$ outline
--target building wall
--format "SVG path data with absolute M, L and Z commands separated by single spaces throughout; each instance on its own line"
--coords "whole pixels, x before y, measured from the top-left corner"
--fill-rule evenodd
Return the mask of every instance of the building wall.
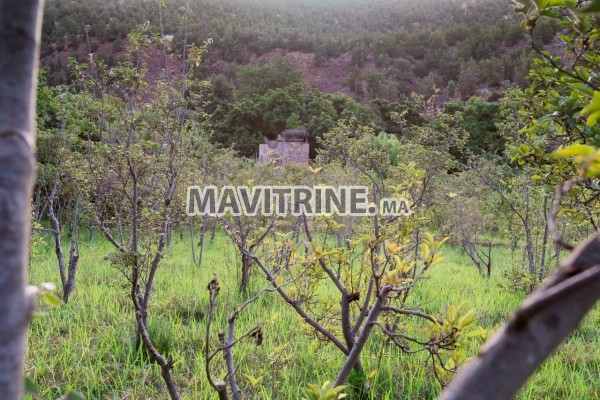
M 259 144 L 259 151 L 258 164 L 265 164 L 269 162 L 269 159 L 275 158 L 279 159 L 282 165 L 297 164 L 309 164 L 309 144 L 305 142 L 293 142 L 271 141 L 267 144 Z

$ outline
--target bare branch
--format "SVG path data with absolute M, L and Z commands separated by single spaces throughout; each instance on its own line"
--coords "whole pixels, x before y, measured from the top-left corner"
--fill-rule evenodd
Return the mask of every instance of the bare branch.
M 112 235 L 107 227 L 102 223 L 99 221 L 98 217 L 94 217 L 94 222 L 98 228 L 102 231 L 107 240 L 122 253 L 126 253 L 126 251 L 124 247 L 116 241 Z
M 329 340 L 345 354 L 349 354 L 348 348 L 332 333 L 308 315 L 298 302 L 288 296 L 286 292 L 275 282 L 275 278 L 260 260 L 257 256 L 247 251 L 243 252 L 256 262 L 264 273 L 269 281 L 273 283 L 277 291 L 284 300 L 310 325 L 317 331 L 323 335 Z

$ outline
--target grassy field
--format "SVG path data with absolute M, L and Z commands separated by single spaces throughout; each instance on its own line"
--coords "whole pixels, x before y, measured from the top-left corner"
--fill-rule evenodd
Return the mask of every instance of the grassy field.
M 146 357 L 135 350 L 134 320 L 125 277 L 103 258 L 113 250 L 109 244 L 99 239 L 82 246 L 75 292 L 68 304 L 50 311 L 46 317 L 36 318 L 31 326 L 25 372 L 40 387 L 42 399 L 54 399 L 71 390 L 81 391 L 90 399 L 168 399 L 158 366 L 147 361 Z M 208 295 L 207 284 L 216 274 L 219 278 L 221 286 L 212 345 L 216 346 L 217 332 L 225 326 L 227 317 L 244 299 L 237 292 L 238 275 L 236 253 L 226 237 L 218 235 L 214 241 L 207 240 L 203 267 L 193 264 L 188 237 L 173 242 L 161 266 L 151 301 L 149 322 L 152 336 L 158 349 L 175 360 L 174 375 L 184 399 L 216 399 L 205 378 L 203 352 Z M 250 393 L 249 384 L 243 379 L 242 373 L 264 378 L 255 395 L 256 399 L 300 399 L 307 384 L 334 380 L 343 361 L 338 350 L 306 338 L 307 327 L 299 320 L 294 311 L 274 294 L 267 294 L 245 310 L 239 319 L 237 332 L 243 332 L 261 321 L 265 321 L 263 345 L 258 347 L 248 340 L 234 347 L 239 380 L 244 392 Z M 494 248 L 495 269 L 490 280 L 483 278 L 459 250 L 446 245 L 444 251 L 448 262 L 435 268 L 411 295 L 412 304 L 427 312 L 436 313 L 446 302 L 456 304 L 466 299 L 467 307 L 477 309 L 479 324 L 490 330 L 496 329 L 520 303 L 524 295 L 512 294 L 499 286 L 501 271 L 513 263 L 508 249 Z M 581 326 L 539 370 L 519 395 L 519 399 L 600 399 L 600 307 L 596 306 Z M 404 355 L 394 346 L 382 347 L 383 339 L 373 334 L 363 354 L 367 375 L 376 370 L 370 382 L 377 399 L 433 399 L 441 390 L 428 367 L 424 365 L 424 355 Z M 60 281 L 52 245 L 49 241 L 38 246 L 30 271 L 30 281 L 34 284 Z M 286 344 L 290 346 L 284 352 L 291 357 L 285 365 L 270 364 L 273 349 Z M 252 280 L 253 290 L 261 289 L 265 282 L 258 274 Z M 220 358 L 212 362 L 217 376 L 224 377 Z M 478 346 L 474 344 L 469 350 L 474 355 Z

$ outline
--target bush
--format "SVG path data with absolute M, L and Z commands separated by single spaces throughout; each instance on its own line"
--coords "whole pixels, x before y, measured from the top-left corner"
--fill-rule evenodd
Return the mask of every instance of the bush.
M 513 265 L 511 268 L 502 272 L 499 284 L 500 287 L 507 290 L 512 293 L 529 294 L 535 287 L 537 283 L 536 276 L 525 270 L 520 266 Z

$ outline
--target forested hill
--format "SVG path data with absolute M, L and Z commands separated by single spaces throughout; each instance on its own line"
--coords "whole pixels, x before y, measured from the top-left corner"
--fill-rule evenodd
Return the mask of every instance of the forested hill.
M 452 39 L 459 38 L 466 24 L 473 27 L 474 23 L 486 25 L 496 24 L 499 19 L 513 17 L 510 1 L 423 0 L 418 2 L 403 0 L 398 1 L 382 0 L 330 0 L 326 1 L 306 0 L 191 0 L 189 5 L 193 16 L 190 21 L 190 38 L 197 40 L 213 37 L 218 45 L 233 44 L 228 47 L 232 53 L 258 52 L 278 47 L 293 51 L 315 51 L 320 45 L 330 45 L 340 50 L 348 48 L 354 40 L 364 38 L 366 33 L 390 33 L 402 30 L 411 31 L 455 28 L 451 32 Z M 126 35 L 134 25 L 148 20 L 154 25 L 159 25 L 159 0 L 90 0 L 83 2 L 68 0 L 49 0 L 46 5 L 44 29 L 44 40 L 46 45 L 59 42 L 65 38 L 75 42 L 80 42 L 84 24 L 90 25 L 92 34 L 100 40 L 113 40 Z M 178 18 L 186 4 L 185 0 L 160 1 L 164 6 L 163 19 L 167 33 L 175 34 L 181 30 Z
M 83 2 L 68 0 L 48 0 L 46 4 L 43 32 L 42 57 L 49 84 L 63 83 L 70 78 L 66 60 L 72 56 L 85 63 L 91 48 L 95 57 L 111 65 L 116 63 L 126 44 L 127 34 L 136 26 L 147 21 L 158 33 L 162 22 L 164 36 L 172 39 L 172 52 L 178 55 L 183 42 L 185 28 L 184 15 L 189 16 L 187 26 L 188 42 L 201 43 L 209 37 L 214 41 L 205 60 L 203 74 L 208 75 L 225 74 L 234 85 L 236 71 L 239 66 L 273 60 L 286 55 L 302 70 L 308 83 L 326 92 L 342 92 L 362 101 L 380 98 L 393 101 L 414 91 L 430 94 L 434 86 L 443 89 L 442 97 L 452 97 L 458 91 L 463 98 L 482 93 L 489 96 L 509 84 L 523 85 L 531 58 L 527 51 L 529 43 L 513 13 L 511 0 L 433 0 L 413 1 L 369 0 L 190 0 L 188 14 L 185 0 L 90 0 Z M 552 40 L 556 27 L 547 22 L 537 28 L 538 41 L 547 42 Z

